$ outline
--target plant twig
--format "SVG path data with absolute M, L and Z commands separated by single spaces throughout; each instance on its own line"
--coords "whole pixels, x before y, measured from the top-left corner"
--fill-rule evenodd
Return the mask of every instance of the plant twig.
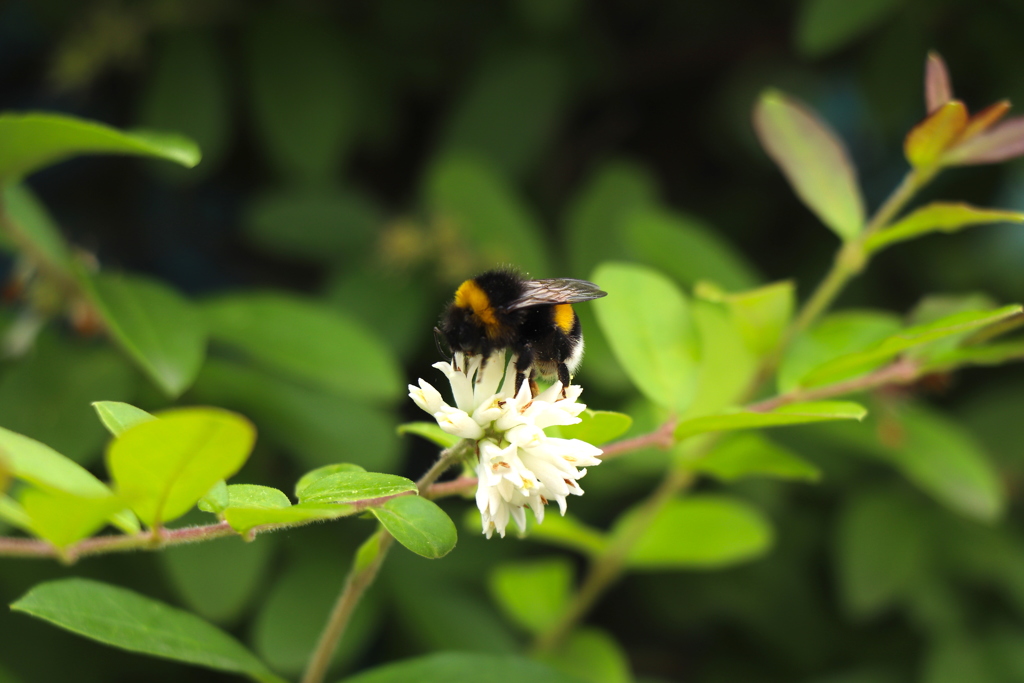
M 601 460 L 605 461 L 629 452 L 652 447 L 664 449 L 671 447 L 674 443 L 673 434 L 677 421 L 673 418 L 668 420 L 658 428 L 650 433 L 616 442 L 603 446 Z
M 372 585 L 394 539 L 380 524 L 375 534 L 379 539 L 371 561 L 362 564 L 359 552 L 355 557 L 346 579 L 303 675 L 301 683 L 322 683 L 329 668 L 332 657 L 345 632 L 351 616 L 368 588 Z M 438 460 L 416 483 L 420 495 L 428 497 L 437 478 L 450 467 L 469 455 L 475 443 L 471 440 L 465 439 L 443 452 Z
M 460 477 L 450 481 L 432 484 L 426 490 L 423 495 L 427 498 L 433 500 L 440 498 L 462 494 L 474 490 L 478 484 L 478 479 L 475 477 Z
M 82 557 L 94 555 L 137 550 L 153 550 L 176 545 L 205 541 L 238 534 L 226 521 L 213 524 L 187 527 L 176 529 L 160 529 L 158 534 L 151 530 L 129 535 L 111 535 L 88 538 L 71 545 L 63 550 L 46 541 L 38 539 L 0 537 L 0 556 L 28 558 L 55 558 L 70 563 Z
M 746 410 L 754 412 L 768 412 L 781 406 L 796 402 L 820 400 L 864 391 L 886 385 L 897 384 L 908 384 L 919 378 L 922 373 L 920 366 L 912 359 L 902 358 L 891 364 L 864 375 L 832 384 L 814 388 L 794 390 L 747 406 Z

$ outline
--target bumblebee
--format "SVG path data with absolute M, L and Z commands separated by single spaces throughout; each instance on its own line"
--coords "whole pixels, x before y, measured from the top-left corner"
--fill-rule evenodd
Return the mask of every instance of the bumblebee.
M 537 394 L 534 377 L 560 380 L 564 391 L 583 356 L 583 340 L 580 322 L 571 304 L 596 299 L 607 295 L 592 282 L 565 278 L 530 280 L 511 269 L 499 269 L 486 272 L 462 283 L 455 292 L 454 299 L 447 307 L 435 332 L 439 347 L 442 339 L 451 351 L 470 355 L 481 354 L 486 358 L 496 351 L 510 349 L 516 356 L 516 392 L 529 377 L 532 391 Z

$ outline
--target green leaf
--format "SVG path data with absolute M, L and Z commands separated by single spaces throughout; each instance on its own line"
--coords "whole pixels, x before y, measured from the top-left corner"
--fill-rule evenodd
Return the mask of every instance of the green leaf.
M 178 131 L 195 140 L 204 151 L 204 162 L 194 179 L 213 171 L 224 156 L 232 132 L 230 115 L 232 89 L 226 61 L 211 31 L 162 31 L 157 48 L 154 67 L 145 81 L 141 101 L 140 119 L 147 128 Z
M 988 311 L 969 311 L 949 316 L 927 324 L 907 328 L 874 344 L 862 351 L 841 356 L 814 368 L 801 379 L 800 386 L 811 387 L 828 384 L 860 374 L 880 365 L 909 349 L 950 336 L 986 327 L 1020 314 L 1024 310 L 1019 304 Z
M 616 439 L 629 430 L 633 422 L 632 418 L 626 414 L 610 411 L 595 411 L 587 409 L 579 415 L 581 421 L 576 424 L 557 427 L 558 437 L 568 439 L 578 439 L 597 446 L 601 445 Z
M 550 514 L 545 516 L 544 522 L 538 525 L 531 516 L 527 516 L 528 527 L 526 537 L 530 540 L 548 544 L 557 547 L 575 550 L 592 557 L 596 557 L 604 551 L 607 545 L 607 538 L 603 531 L 586 525 L 571 514 L 561 516 Z M 469 514 L 471 520 L 469 526 L 478 532 L 482 526 L 479 511 L 473 509 Z
M 630 213 L 623 221 L 624 237 L 629 254 L 638 261 L 668 275 L 685 286 L 690 286 L 701 280 L 711 280 L 730 290 L 748 289 L 756 286 L 760 278 L 754 268 L 727 242 L 718 237 L 716 229 L 695 217 L 652 206 L 638 208 Z M 615 254 L 611 258 L 621 258 L 621 254 Z
M 960 146 L 956 144 L 965 130 L 969 120 L 969 114 L 963 102 L 958 100 L 952 100 L 945 103 L 930 113 L 925 119 L 914 126 L 906 136 L 904 142 L 904 154 L 910 164 L 919 169 L 931 169 L 945 161 L 946 151 Z
M 308 185 L 325 182 L 336 173 L 355 136 L 357 111 L 356 80 L 354 66 L 345 50 L 346 42 L 332 22 L 318 21 L 311 16 L 275 8 L 256 13 L 244 36 L 245 55 L 247 59 L 252 116 L 267 154 L 280 173 Z
M 670 500 L 663 506 L 654 520 L 636 540 L 627 558 L 627 565 L 634 569 L 652 570 L 665 569 L 715 569 L 745 562 L 760 556 L 768 551 L 773 541 L 773 531 L 769 522 L 758 510 L 740 500 L 718 495 L 703 494 Z M 634 511 L 619 520 L 613 533 L 627 533 L 631 530 Z
M 700 339 L 701 354 L 696 393 L 693 401 L 683 414 L 686 418 L 716 413 L 736 404 L 747 390 L 757 371 L 757 359 L 748 347 L 734 318 L 724 306 L 696 298 L 691 304 L 691 309 Z
M 228 506 L 229 502 L 229 496 L 228 487 L 225 481 L 221 480 L 212 486 L 208 492 L 197 502 L 197 508 L 201 511 L 220 515 Z
M 281 490 L 267 486 L 247 484 L 235 484 L 226 486 L 228 498 L 225 509 L 238 508 L 278 509 L 291 506 L 291 502 L 286 494 Z
M 182 408 L 163 412 L 159 419 L 134 426 L 112 442 L 107 451 L 107 465 L 119 493 L 149 527 L 155 527 L 179 517 L 189 510 L 213 485 L 237 472 L 248 458 L 255 440 L 255 429 L 244 417 L 223 410 L 210 408 Z
M 804 0 L 796 21 L 795 41 L 797 48 L 803 55 L 814 58 L 823 57 L 844 47 L 867 33 L 881 23 L 901 5 L 901 0 L 859 0 L 855 3 L 842 0 Z
M 398 495 L 403 493 L 414 492 L 417 488 L 415 483 L 408 479 L 394 475 L 353 471 L 342 471 L 320 477 L 304 487 L 299 498 L 301 503 L 348 503 Z
M 167 548 L 159 554 L 162 567 L 170 582 L 187 607 L 202 617 L 218 623 L 233 621 L 242 614 L 265 582 L 274 552 L 274 538 L 261 538 L 256 542 L 247 542 L 237 537 L 229 537 L 215 542 L 181 545 Z
M 913 239 L 935 231 L 953 233 L 963 228 L 976 225 L 1007 222 L 1018 223 L 1024 222 L 1024 213 L 1013 211 L 979 208 L 965 203 L 941 202 L 934 202 L 917 209 L 891 226 L 873 235 L 866 240 L 864 246 L 869 253 L 878 251 L 893 244 Z
M 566 104 L 567 70 L 557 55 L 529 49 L 484 62 L 479 74 L 454 110 L 440 145 L 444 153 L 465 152 L 477 154 L 511 177 L 520 178 L 535 167 L 540 158 L 548 149 Z
M 95 401 L 92 405 L 102 423 L 113 436 L 119 436 L 124 432 L 134 426 L 157 418 L 146 411 L 126 403 L 114 401 Z
M 684 464 L 690 469 L 708 474 L 725 483 L 748 477 L 765 477 L 788 480 L 815 482 L 821 478 L 820 469 L 786 449 L 756 433 L 739 433 L 724 440 L 705 456 Z
M 801 381 L 812 369 L 836 358 L 866 349 L 899 332 L 902 326 L 899 317 L 886 312 L 866 310 L 852 310 L 828 315 L 808 331 L 796 337 L 784 356 L 778 375 L 778 393 L 787 393 L 801 386 Z
M 840 517 L 838 526 L 837 563 L 839 582 L 845 605 L 852 615 L 864 618 L 876 615 L 894 603 L 918 582 L 927 570 L 930 559 L 927 555 L 927 520 L 923 518 L 919 508 L 907 495 L 885 491 L 861 491 L 848 501 Z
M 0 428 L 0 451 L 5 457 L 5 462 L 12 475 L 46 491 L 64 492 L 78 496 L 97 498 L 111 494 L 110 489 L 81 466 L 42 443 L 8 430 Z
M 859 236 L 864 224 L 864 204 L 856 178 L 855 170 L 843 143 L 827 125 L 811 110 L 801 103 L 776 90 L 769 89 L 761 95 L 754 112 L 754 126 L 762 146 L 779 167 L 800 199 L 828 227 L 845 242 Z
M 556 622 L 568 604 L 574 581 L 574 569 L 566 558 L 552 558 L 543 560 L 523 561 L 500 564 L 493 569 L 489 578 L 490 593 L 506 615 L 513 621 L 533 634 L 542 633 Z
M 1003 514 L 1006 504 L 1006 493 L 997 472 L 984 452 L 968 432 L 947 417 L 918 405 L 903 405 L 897 415 L 897 433 L 895 439 L 883 444 L 888 455 L 886 459 L 901 471 L 912 482 L 948 507 L 963 515 L 984 521 L 995 521 Z
M 14 233 L 2 239 L 14 239 L 14 246 L 20 251 L 27 251 L 33 254 L 33 258 L 40 260 L 64 273 L 71 273 L 73 260 L 71 252 L 60 229 L 45 207 L 28 187 L 22 184 L 11 183 L 2 186 L 3 206 L 13 224 L 7 231 L 13 229 Z
M 306 488 L 315 482 L 324 477 L 334 474 L 346 472 L 365 472 L 365 469 L 360 466 L 350 463 L 337 463 L 317 468 L 304 474 L 298 481 L 295 486 L 295 495 L 297 499 L 302 499 Z
M 30 522 L 32 532 L 60 548 L 66 547 L 95 533 L 115 514 L 126 508 L 126 503 L 113 495 L 85 497 L 57 491 L 46 491 L 26 487 L 21 496 L 21 505 Z
M 406 360 L 422 351 L 425 332 L 437 322 L 436 293 L 432 287 L 424 287 L 421 274 L 412 269 L 400 271 L 382 264 L 379 259 L 368 259 L 356 256 L 364 252 L 352 252 L 357 258 L 357 263 L 337 262 L 324 288 L 324 303 L 360 321 L 377 334 L 380 340 Z M 393 235 L 400 233 L 409 235 L 407 227 L 400 227 Z M 381 316 L 381 310 L 389 312 Z M 374 296 L 366 296 L 371 291 Z
M 581 628 L 572 632 L 556 651 L 540 654 L 539 660 L 568 675 L 574 676 L 589 683 L 632 683 L 633 679 L 630 669 L 628 657 L 619 644 L 605 631 L 592 628 Z
M 479 264 L 514 263 L 533 278 L 543 277 L 550 272 L 546 248 L 541 236 L 539 221 L 532 213 L 530 208 L 515 192 L 513 187 L 482 159 L 464 154 L 451 154 L 436 162 L 426 176 L 423 197 L 428 210 L 440 224 L 455 232 L 472 250 L 473 262 Z
M 277 508 L 257 507 L 236 507 L 224 509 L 224 518 L 232 528 L 241 534 L 247 534 L 257 527 L 268 525 L 302 525 L 313 521 L 334 519 L 354 515 L 364 511 L 365 507 L 349 504 L 317 503 L 303 503 L 286 507 Z
M 401 442 L 395 431 L 395 417 L 392 412 L 360 401 L 301 386 L 294 383 L 239 364 L 214 358 L 205 364 L 192 393 L 198 400 L 209 404 L 231 407 L 251 417 L 260 429 L 260 433 L 280 445 L 305 468 L 313 468 L 346 460 L 380 472 L 398 467 Z
M 511 681 L 528 681 L 532 683 L 581 683 L 577 677 L 561 673 L 543 664 L 520 657 L 464 653 L 440 653 L 389 664 L 344 679 L 341 683 L 408 683 L 412 681 L 419 683 L 454 683 L 464 681 L 476 683 L 507 683 Z
M 978 643 L 965 635 L 955 635 L 941 639 L 936 639 L 931 646 L 924 661 L 919 680 L 923 683 L 998 683 L 1002 680 L 1013 680 L 997 678 L 992 674 L 990 655 L 981 648 Z
M 795 287 L 792 281 L 781 281 L 752 290 L 733 294 L 728 294 L 707 285 L 697 287 L 696 296 L 723 303 L 728 308 L 733 319 L 748 348 L 759 356 L 764 356 L 777 348 L 791 320 L 795 306 Z
M 929 372 L 937 372 L 950 371 L 960 367 L 975 365 L 982 366 L 993 366 L 1024 358 L 1024 341 L 991 344 L 980 346 L 954 349 L 934 356 L 929 359 L 925 369 Z
M 641 266 L 623 263 L 606 263 L 598 267 L 591 279 L 608 292 L 608 296 L 593 302 L 599 323 L 619 362 L 640 391 L 654 402 L 671 410 L 682 411 L 693 398 L 697 376 L 698 342 L 687 299 L 672 282 L 656 272 Z
M 76 462 L 62 456 L 46 444 L 0 427 L 0 450 L 5 460 L 5 465 L 13 476 L 26 481 L 46 492 L 67 494 L 83 498 L 102 498 L 112 495 L 111 489 Z M 133 533 L 139 530 L 138 521 L 131 512 L 125 511 L 111 517 L 111 523 L 126 532 Z
M 29 174 L 41 168 L 80 154 L 126 154 L 148 156 L 170 160 L 187 167 L 196 166 L 201 156 L 198 147 L 185 137 L 171 134 L 138 131 L 129 133 L 98 123 L 58 114 L 36 113 L 14 114 L 0 114 L 0 149 L 4 150 L 0 158 L 0 178 L 11 179 Z
M 435 422 L 413 422 L 400 425 L 398 428 L 398 434 L 403 435 L 409 434 L 419 436 L 443 448 L 448 448 L 455 445 L 460 440 L 459 437 L 455 436 L 443 431 Z
M 31 519 L 20 504 L 7 495 L 0 494 L 0 520 L 4 521 L 12 526 L 31 533 L 32 529 Z
M 435 651 L 483 652 L 495 654 L 514 653 L 522 647 L 513 629 L 481 591 L 481 575 L 486 576 L 487 568 L 484 564 L 477 565 L 475 571 L 467 572 L 471 565 L 462 564 L 460 558 L 467 557 L 461 552 L 443 563 L 429 563 L 410 553 L 394 553 L 388 559 L 388 593 L 396 619 L 403 624 L 404 632 L 411 645 L 420 649 Z M 476 538 L 476 545 L 482 550 L 490 543 Z M 453 576 L 452 568 L 461 563 L 463 569 Z M 432 590 L 422 590 L 422 585 L 430 585 Z
M 270 293 L 247 293 L 217 297 L 204 303 L 203 311 L 212 339 L 239 349 L 262 366 L 342 396 L 382 401 L 396 398 L 401 391 L 400 373 L 396 361 L 380 340 L 360 323 L 338 312 L 312 302 L 287 295 Z
M 262 599 L 251 630 L 251 639 L 256 652 L 277 671 L 298 678 L 306 666 L 327 621 L 339 590 L 339 575 L 346 571 L 345 558 L 321 547 L 312 557 L 291 555 L 284 571 L 269 587 Z M 346 632 L 332 658 L 332 669 L 352 660 L 371 643 L 382 610 L 372 588 L 358 604 L 347 627 Z M 337 676 L 332 676 L 327 681 L 337 680 Z
M 251 201 L 243 220 L 246 235 L 253 243 L 276 256 L 287 256 L 318 261 L 337 262 L 348 256 L 364 253 L 385 221 L 382 210 L 368 198 L 351 189 L 317 188 L 294 188 L 275 193 L 261 194 Z
M 601 261 L 620 258 L 625 249 L 623 234 L 626 220 L 631 213 L 642 207 L 654 206 L 657 202 L 657 189 L 655 180 L 644 168 L 627 162 L 613 161 L 598 167 L 570 204 L 564 221 L 569 255 L 575 276 L 587 277 Z
M 85 466 L 91 465 L 100 455 L 108 436 L 89 408 L 89 403 L 102 398 L 124 399 L 131 395 L 136 385 L 136 373 L 114 349 L 101 345 L 82 343 L 45 331 L 36 340 L 35 346 L 16 363 L 7 368 L 0 379 L 0 425 L 12 430 L 47 443 L 66 456 Z
M 433 502 L 417 496 L 401 496 L 387 501 L 382 507 L 370 509 L 384 527 L 403 545 L 410 550 L 429 559 L 436 559 L 444 556 L 454 548 L 457 540 L 457 532 L 455 526 L 447 514 Z
M 125 589 L 86 579 L 69 578 L 36 585 L 19 600 L 11 605 L 11 609 L 51 622 L 57 626 L 108 645 L 134 652 L 180 661 L 217 670 L 241 674 L 262 683 L 283 683 L 267 667 L 232 637 L 193 615 Z
M 984 312 L 995 308 L 998 304 L 989 296 L 982 293 L 965 293 L 952 295 L 936 294 L 928 295 L 921 299 L 908 316 L 908 320 L 911 325 L 918 326 L 931 323 L 953 315 L 968 312 Z M 910 354 L 916 361 L 921 362 L 963 345 L 967 342 L 977 339 L 974 330 L 968 330 L 958 334 L 950 335 L 911 350 Z M 1024 316 L 1016 316 L 986 330 L 982 333 L 986 339 L 996 336 L 999 331 L 1010 331 L 1024 322 Z
M 206 337 L 199 314 L 185 298 L 159 281 L 134 275 L 102 273 L 91 279 L 90 293 L 112 337 L 152 380 L 170 397 L 177 397 L 193 383 L 205 356 Z
M 856 403 L 836 401 L 796 403 L 785 405 L 768 412 L 744 411 L 705 416 L 682 421 L 678 424 L 674 433 L 676 440 L 682 440 L 698 434 L 709 432 L 751 429 L 802 424 L 835 420 L 862 420 L 867 414 L 866 409 Z

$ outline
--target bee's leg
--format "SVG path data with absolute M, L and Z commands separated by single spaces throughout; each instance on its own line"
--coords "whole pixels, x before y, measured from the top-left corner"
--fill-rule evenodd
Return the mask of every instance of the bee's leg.
M 566 398 L 566 390 L 571 381 L 570 374 L 567 365 L 563 362 L 559 362 L 557 365 L 557 374 L 562 386 L 561 393 L 562 398 Z
M 535 398 L 540 394 L 539 388 L 534 378 L 533 373 L 530 374 L 529 380 L 531 391 L 532 397 Z
M 483 354 L 480 365 L 476 373 L 475 382 L 478 383 L 482 381 L 484 370 L 487 365 L 488 361 L 490 357 L 490 354 Z
M 530 371 L 534 361 L 532 349 L 525 347 L 518 350 L 518 355 L 515 365 L 516 373 L 515 394 L 517 395 L 523 383 L 527 379 L 527 375 Z M 531 389 L 535 397 L 537 393 L 535 386 L 531 376 Z

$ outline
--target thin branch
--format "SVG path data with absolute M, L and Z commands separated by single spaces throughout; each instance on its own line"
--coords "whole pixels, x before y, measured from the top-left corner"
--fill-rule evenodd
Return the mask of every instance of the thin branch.
M 213 540 L 224 537 L 240 535 L 225 521 L 217 523 L 173 529 L 161 527 L 128 535 L 107 535 L 88 538 L 61 549 L 47 541 L 39 539 L 0 537 L 0 557 L 15 557 L 44 559 L 49 558 L 58 559 L 66 563 L 74 563 L 81 557 L 104 554 L 142 550 L 153 551 L 169 546 Z M 244 535 L 247 540 L 252 540 L 257 534 L 308 525 L 320 521 L 320 518 L 290 522 L 260 525 L 252 529 Z M 391 495 L 357 501 L 348 505 L 354 514 L 370 508 L 382 505 L 392 498 L 413 495 L 410 491 Z
M 159 534 L 155 534 L 152 530 L 129 535 L 110 535 L 88 538 L 71 545 L 62 550 L 47 541 L 36 539 L 0 537 L 0 556 L 30 558 L 55 558 L 70 563 L 82 557 L 117 552 L 140 550 L 155 550 L 170 546 L 199 542 L 238 534 L 230 526 L 226 521 L 213 524 L 172 529 L 160 529 Z
M 322 683 L 328 670 L 335 651 L 344 634 L 352 614 L 366 591 L 372 585 L 394 539 L 381 524 L 375 534 L 379 539 L 372 561 L 366 564 L 360 563 L 361 553 L 357 553 L 340 593 L 335 603 L 302 678 L 302 683 Z M 458 443 L 442 452 L 438 460 L 416 483 L 421 496 L 430 497 L 435 482 L 440 475 L 470 454 L 475 446 L 475 441 L 464 439 Z
M 672 418 L 655 430 L 647 434 L 616 442 L 602 447 L 602 462 L 626 453 L 647 448 L 656 448 L 667 449 L 674 444 L 673 434 L 678 420 Z
M 892 384 L 910 384 L 922 375 L 922 368 L 912 359 L 902 358 L 889 365 L 864 375 L 830 385 L 788 392 L 747 406 L 746 410 L 754 412 L 768 412 L 784 405 L 797 402 L 819 400 L 860 392 Z
M 474 477 L 460 477 L 453 480 L 430 485 L 423 494 L 426 498 L 433 500 L 445 497 L 464 494 L 475 489 L 478 484 L 478 478 Z

